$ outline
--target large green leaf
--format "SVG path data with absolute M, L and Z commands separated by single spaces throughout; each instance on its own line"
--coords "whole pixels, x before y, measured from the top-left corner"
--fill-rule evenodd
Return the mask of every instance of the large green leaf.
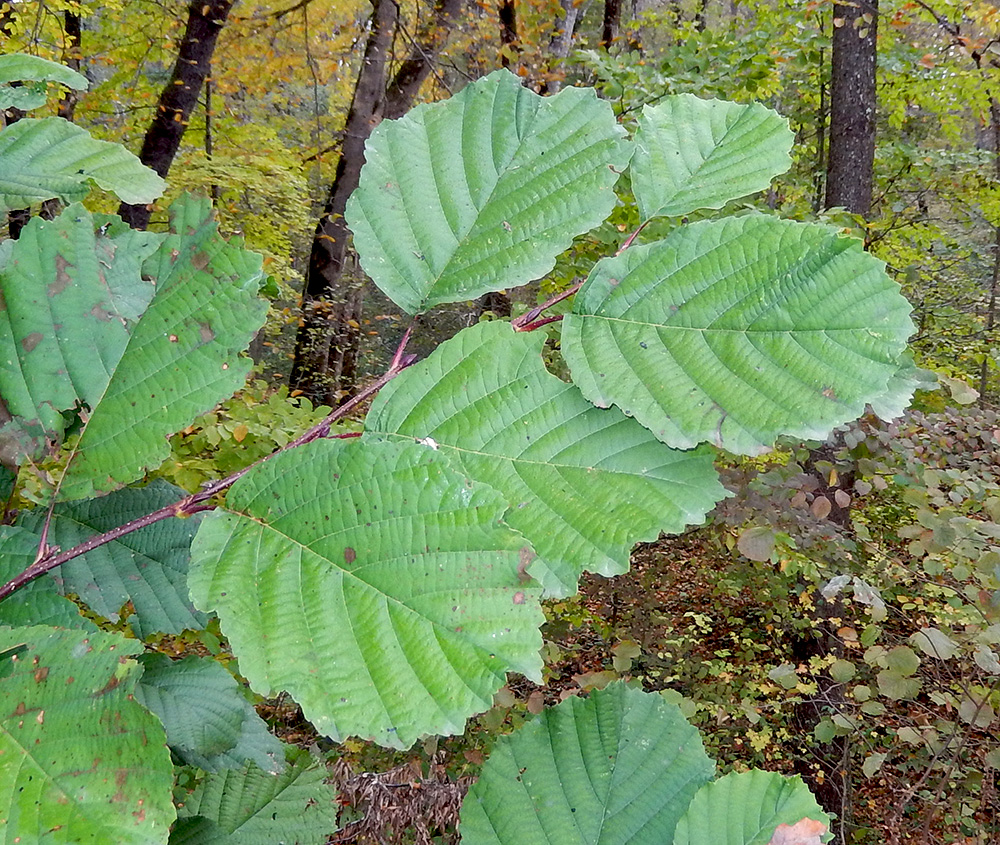
M 0 602 L 0 625 L 12 627 L 42 625 L 96 631 L 96 625 L 80 615 L 77 605 L 58 594 L 56 584 L 51 575 L 43 575 L 20 589 L 13 595 Z M 41 539 L 37 534 L 18 526 L 0 525 L 0 584 L 5 584 L 25 570 L 34 562 Z
M 182 197 L 171 206 L 171 233 L 143 266 L 143 272 L 156 280 L 156 293 L 129 337 L 127 347 L 102 396 L 94 405 L 80 440 L 74 449 L 59 492 L 62 499 L 82 498 L 113 489 L 138 478 L 146 469 L 158 466 L 170 452 L 166 438 L 242 386 L 252 363 L 240 355 L 264 321 L 267 305 L 257 294 L 262 275 L 260 256 L 221 240 L 207 198 Z
M 758 770 L 729 774 L 702 787 L 694 797 L 686 813 L 677 826 L 673 845 L 768 845 L 779 825 L 793 825 L 805 818 L 820 822 L 829 830 L 829 817 L 821 810 L 813 796 L 799 777 L 792 778 Z M 833 838 L 825 834 L 823 841 Z
M 170 838 L 170 845 L 274 845 L 278 843 L 295 843 L 299 845 L 322 845 L 338 826 L 334 790 L 323 782 L 328 773 L 322 763 L 302 749 L 288 748 L 288 765 L 280 775 L 269 774 L 249 764 L 238 770 L 230 770 L 209 776 L 183 801 L 177 825 Z
M 535 590 L 519 582 L 517 567 L 525 540 L 499 523 L 506 504 L 495 490 L 469 482 L 451 468 L 444 454 L 422 445 L 381 442 L 318 441 L 281 454 L 252 470 L 229 490 L 226 505 L 233 512 L 216 512 L 206 517 L 192 547 L 191 593 L 197 607 L 216 611 L 250 686 L 265 695 L 284 688 L 296 699 L 320 733 L 336 738 L 359 734 L 389 746 L 407 747 L 424 733 L 461 733 L 466 717 L 489 708 L 509 669 L 540 679 L 541 615 Z
M 171 798 L 173 771 L 161 723 L 131 697 L 141 670 L 129 657 L 141 651 L 141 644 L 112 634 L 33 627 L 0 630 L 0 653 L 6 653 L 0 668 L 0 697 L 5 703 L 0 721 L 0 836 L 7 842 L 79 843 L 140 845 L 164 841 L 175 814 Z
M 834 426 L 860 416 L 868 402 L 897 407 L 912 384 L 896 377 L 912 325 L 909 306 L 881 262 L 864 252 L 860 243 L 827 226 L 795 223 L 756 214 L 693 224 L 656 243 L 630 248 L 619 256 L 600 261 L 579 293 L 563 325 L 562 349 L 576 383 L 589 400 L 602 407 L 615 404 L 673 447 L 686 448 L 707 440 L 736 453 L 755 454 L 768 449 L 778 435 L 823 439 Z
M 618 683 L 593 693 L 586 699 L 571 697 L 497 743 L 478 780 L 463 802 L 460 825 L 463 845 L 612 845 L 616 843 L 659 845 L 672 842 L 675 827 L 699 787 L 711 778 L 715 766 L 705 753 L 698 732 L 686 722 L 675 705 L 669 704 L 659 695 L 645 693 Z
M 656 106 L 644 106 L 636 134 L 636 150 L 630 168 L 632 186 L 643 221 L 659 215 L 681 216 L 701 208 L 721 208 L 727 201 L 767 188 L 774 177 L 788 170 L 791 164 L 790 150 L 794 137 L 786 119 L 760 104 L 740 104 L 719 100 L 702 100 L 689 93 L 666 97 Z
M 188 594 L 187 577 L 191 543 L 200 520 L 198 516 L 186 519 L 167 519 L 127 534 L 62 565 L 52 574 L 62 594 L 75 594 L 93 610 L 111 621 L 117 621 L 123 605 L 131 601 L 133 613 L 128 620 L 135 635 L 143 639 L 154 633 L 178 634 L 187 629 L 203 629 L 209 617 L 193 608 Z M 158 479 L 144 488 L 129 488 L 101 498 L 56 506 L 49 528 L 49 543 L 67 550 L 91 538 L 157 510 L 183 497 L 184 491 Z M 44 511 L 35 510 L 21 517 L 21 524 L 39 532 L 45 518 Z
M 61 117 L 22 119 L 0 131 L 0 213 L 53 198 L 69 203 L 81 200 L 89 193 L 91 181 L 129 203 L 149 203 L 162 194 L 166 184 L 155 172 L 141 164 L 137 158 L 120 145 L 95 139 L 85 130 Z
M 471 299 L 485 292 L 522 284 L 546 274 L 575 236 L 603 222 L 615 203 L 614 185 L 632 151 L 608 104 L 598 100 L 592 89 L 566 88 L 554 97 L 543 98 L 522 87 L 517 77 L 502 69 L 470 85 L 445 102 L 415 108 L 401 120 L 384 122 L 370 135 L 360 184 L 347 205 L 347 218 L 363 268 L 392 300 L 410 313 L 422 312 L 437 304 Z
M 145 670 L 136 691 L 136 699 L 161 719 L 165 727 L 168 745 L 186 763 L 211 772 L 242 767 L 249 760 L 265 772 L 276 774 L 284 769 L 284 745 L 268 731 L 267 726 L 241 692 L 236 680 L 224 667 L 212 660 L 196 656 L 175 660 L 161 654 L 146 654 L 139 658 Z
M 43 105 L 47 99 L 47 82 L 55 82 L 77 90 L 86 90 L 89 82 L 83 75 L 67 67 L 40 57 L 24 54 L 9 54 L 0 56 L 0 109 L 7 109 L 13 107 L 26 111 Z M 18 88 L 10 85 L 11 81 L 19 83 Z
M 0 389 L 10 420 L 0 424 L 0 448 L 9 462 L 19 462 L 51 442 L 60 442 L 68 424 L 81 408 L 95 408 L 107 388 L 110 376 L 126 349 L 131 331 L 154 295 L 154 285 L 141 277 L 141 266 L 163 240 L 161 235 L 136 232 L 120 222 L 101 230 L 84 206 L 72 205 L 53 221 L 33 218 L 0 257 Z
M 667 448 L 642 427 L 616 410 L 595 409 L 575 388 L 547 372 L 540 356 L 545 339 L 542 333 L 515 333 L 507 323 L 493 322 L 473 326 L 439 347 L 427 360 L 408 369 L 381 391 L 366 419 L 366 436 L 392 435 L 431 441 L 472 477 L 503 492 L 509 506 L 503 520 L 525 536 L 539 556 L 528 569 L 551 596 L 573 593 L 583 570 L 611 576 L 628 570 L 630 548 L 637 542 L 655 539 L 661 531 L 679 533 L 686 525 L 699 523 L 725 493 L 712 466 L 713 455 L 707 450 L 680 452 Z

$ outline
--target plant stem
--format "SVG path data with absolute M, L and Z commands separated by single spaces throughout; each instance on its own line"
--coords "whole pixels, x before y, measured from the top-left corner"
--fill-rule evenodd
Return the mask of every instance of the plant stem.
M 332 424 L 346 416 L 355 408 L 376 393 L 403 370 L 416 361 L 416 356 L 405 354 L 404 350 L 411 333 L 412 326 L 404 335 L 388 370 L 349 401 L 331 412 L 327 417 L 294 440 L 272 453 L 222 479 L 205 485 L 201 491 L 187 496 L 158 510 L 91 538 L 65 552 L 56 547 L 49 547 L 44 536 L 37 559 L 23 571 L 0 588 L 0 602 L 31 581 L 73 559 L 133 532 L 172 517 L 187 517 L 199 512 L 215 509 L 219 505 L 208 501 L 219 493 L 227 489 L 251 470 L 280 453 L 320 438 L 327 437 Z
M 542 313 L 549 308 L 575 294 L 584 283 L 582 279 L 566 290 L 512 321 L 512 325 L 516 331 L 529 331 L 555 319 L 561 319 L 561 317 L 549 318 L 544 321 L 535 322 Z

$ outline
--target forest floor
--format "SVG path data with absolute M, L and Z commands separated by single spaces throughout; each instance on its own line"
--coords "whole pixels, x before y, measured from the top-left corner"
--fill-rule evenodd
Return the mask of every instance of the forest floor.
M 707 750 L 723 771 L 756 767 L 787 774 L 802 774 L 814 791 L 823 787 L 825 766 L 807 727 L 797 724 L 793 695 L 768 679 L 768 670 L 794 657 L 795 637 L 780 624 L 780 614 L 760 605 L 761 585 L 753 579 L 772 565 L 747 562 L 721 544 L 710 528 L 639 547 L 633 555 L 631 571 L 614 579 L 585 576 L 578 597 L 548 603 L 545 635 L 546 684 L 540 687 L 516 675 L 496 697 L 496 707 L 471 722 L 463 737 L 430 738 L 407 752 L 389 752 L 351 739 L 337 747 L 318 737 L 290 699 L 268 700 L 257 709 L 284 741 L 329 752 L 342 803 L 341 830 L 327 841 L 332 845 L 458 843 L 455 825 L 464 790 L 472 783 L 496 739 L 520 726 L 532 714 L 567 697 L 621 679 L 639 682 L 646 691 L 674 690 L 685 714 L 701 730 Z M 936 823 L 893 840 L 883 827 L 885 811 L 909 785 L 905 772 L 888 771 L 875 778 L 864 778 L 857 763 L 850 801 L 854 843 L 1000 845 L 997 839 L 949 836 Z

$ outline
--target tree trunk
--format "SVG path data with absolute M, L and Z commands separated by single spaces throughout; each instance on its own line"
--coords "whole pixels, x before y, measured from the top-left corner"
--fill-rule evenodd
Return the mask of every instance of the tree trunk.
M 8 223 L 8 234 L 11 239 L 18 239 L 21 232 L 30 219 L 30 209 L 14 209 L 9 211 L 7 215 Z M 13 31 L 19 16 L 12 3 L 8 2 L 0 5 L 0 34 L 9 37 Z M 14 107 L 2 111 L 3 126 L 7 126 L 19 120 L 24 116 L 26 112 Z
M 699 0 L 694 19 L 696 26 L 697 32 L 704 32 L 707 27 L 708 0 Z
M 604 0 L 604 8 L 602 34 L 600 45 L 605 49 L 609 49 L 618 36 L 620 28 L 622 4 L 620 0 Z
M 63 25 L 65 37 L 65 47 L 62 60 L 65 65 L 79 72 L 81 68 L 81 42 L 82 34 L 81 19 L 79 14 L 66 10 L 63 15 Z M 79 99 L 79 93 L 74 89 L 66 88 L 60 98 L 57 108 L 57 115 L 72 122 L 75 116 L 75 109 Z M 56 197 L 43 202 L 40 211 L 40 216 L 45 219 L 52 220 L 57 216 L 63 204 Z
M 825 206 L 829 208 L 840 206 L 853 213 L 865 216 L 871 211 L 876 122 L 876 92 L 875 83 L 878 0 L 861 0 L 850 4 L 835 4 L 833 13 L 832 62 L 830 100 L 831 110 L 826 195 Z
M 1000 224 L 994 227 L 994 246 L 993 267 L 987 295 L 987 307 L 984 328 L 984 349 L 980 368 L 979 387 L 979 405 L 984 408 L 988 401 L 990 360 L 991 352 L 995 345 L 993 341 L 996 327 L 996 320 L 998 281 L 1000 281 Z M 1000 104 L 995 97 L 991 96 L 989 101 L 994 147 L 994 162 L 995 178 L 1000 179 Z
M 314 235 L 304 291 L 302 320 L 297 335 L 290 385 L 314 401 L 326 404 L 338 404 L 338 393 L 353 384 L 356 366 L 361 299 L 360 280 L 356 277 L 342 285 L 350 235 L 344 217 L 347 200 L 357 186 L 364 161 L 364 145 L 372 130 L 381 120 L 386 87 L 385 78 L 389 51 L 398 20 L 398 7 L 393 0 L 374 0 L 366 46 L 347 119 L 336 174 Z
M 388 84 L 385 79 L 389 53 L 398 22 L 398 4 L 392 0 L 373 0 L 373 11 L 364 55 L 347 120 L 336 175 L 314 236 L 303 296 L 302 318 L 297 335 L 290 384 L 314 401 L 335 405 L 354 389 L 361 336 L 360 327 L 363 299 L 363 276 L 348 260 L 349 233 L 344 218 L 347 200 L 357 186 L 364 161 L 364 145 L 372 130 L 384 118 L 399 118 L 410 108 L 448 39 L 452 24 L 463 7 L 464 0 L 436 0 L 431 20 L 419 29 L 412 48 Z
M 463 7 L 464 0 L 436 0 L 433 16 L 418 29 L 410 52 L 400 65 L 386 91 L 383 113 L 383 119 L 394 119 L 403 116 L 416 100 L 422 85 L 430 74 L 434 62 L 446 44 L 452 27 Z
M 512 60 L 519 51 L 519 44 L 515 0 L 500 0 L 498 7 L 498 14 L 500 25 L 500 38 L 501 42 L 500 61 L 502 67 L 509 68 Z
M 824 177 L 826 166 L 827 91 L 827 87 L 824 73 L 825 51 L 821 48 L 819 52 L 819 102 L 816 114 L 816 163 L 814 173 L 814 190 L 813 209 L 814 213 L 819 213 L 823 207 L 823 199 Z
M 235 0 L 192 0 L 188 10 L 188 21 L 171 77 L 162 91 L 155 116 L 145 135 L 139 159 L 162 177 L 166 177 L 210 71 L 211 62 L 218 38 Z M 134 228 L 143 229 L 149 224 L 151 206 L 121 203 L 118 214 Z

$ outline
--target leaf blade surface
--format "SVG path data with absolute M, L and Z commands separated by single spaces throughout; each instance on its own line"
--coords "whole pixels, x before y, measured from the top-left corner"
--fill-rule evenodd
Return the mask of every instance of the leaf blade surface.
M 348 203 L 346 215 L 362 265 L 383 292 L 410 314 L 422 312 L 437 304 L 467 300 L 488 292 L 522 284 L 544 275 L 575 236 L 596 226 L 609 214 L 615 202 L 614 186 L 632 151 L 607 104 L 599 101 L 591 90 L 567 88 L 554 97 L 542 98 L 524 88 L 516 77 L 504 69 L 471 84 L 445 102 L 417 107 L 401 120 L 383 122 L 369 138 L 360 184 Z
M 287 689 L 320 732 L 331 737 L 365 736 L 387 746 L 408 747 L 420 734 L 462 732 L 466 717 L 489 708 L 510 669 L 539 678 L 540 614 L 535 589 L 520 584 L 516 570 L 524 539 L 498 523 L 504 504 L 498 492 L 473 485 L 451 468 L 444 456 L 418 445 L 317 441 L 268 460 L 234 485 L 227 496 L 228 513 L 215 512 L 205 519 L 194 544 L 190 584 L 196 607 L 216 610 L 244 674 L 258 693 Z
M 562 349 L 576 383 L 588 399 L 600 407 L 616 404 L 668 444 L 686 449 L 706 440 L 736 453 L 757 454 L 768 449 L 779 434 L 822 440 L 834 426 L 859 416 L 868 402 L 897 405 L 903 401 L 893 393 L 910 390 L 911 384 L 895 377 L 911 330 L 910 307 L 878 261 L 831 227 L 790 222 L 756 214 L 693 224 L 656 243 L 630 248 L 619 256 L 599 262 L 578 295 L 563 325 Z
M 474 478 L 502 491 L 509 505 L 504 520 L 528 539 L 538 556 L 527 570 L 542 583 L 547 595 L 565 596 L 575 591 L 580 572 L 589 571 L 608 576 L 628 571 L 630 549 L 638 542 L 656 539 L 660 532 L 680 533 L 687 525 L 699 523 L 725 493 L 716 476 L 709 450 L 680 452 L 667 448 L 646 430 L 617 411 L 595 409 L 577 390 L 546 371 L 541 356 L 545 337 L 540 333 L 514 333 L 507 323 L 493 322 L 473 326 L 443 344 L 425 361 L 409 368 L 379 393 L 366 420 L 366 437 L 430 439 Z

